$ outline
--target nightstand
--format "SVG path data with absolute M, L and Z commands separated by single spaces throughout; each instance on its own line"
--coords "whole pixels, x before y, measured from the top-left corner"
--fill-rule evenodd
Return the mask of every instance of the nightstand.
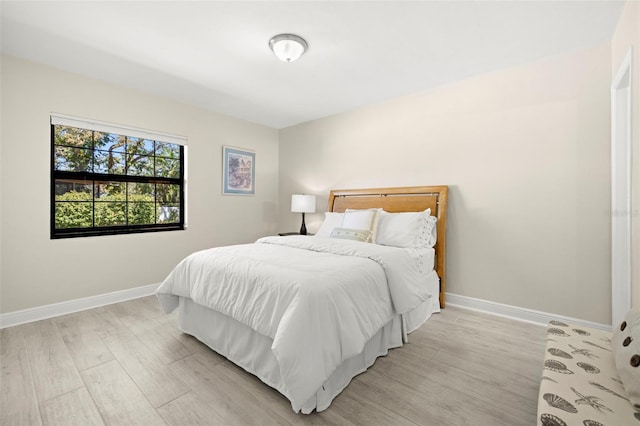
M 282 233 L 280 233 L 277 235 L 281 236 L 302 235 L 298 232 L 286 232 Z M 307 236 L 311 236 L 315 234 L 312 234 L 308 233 Z

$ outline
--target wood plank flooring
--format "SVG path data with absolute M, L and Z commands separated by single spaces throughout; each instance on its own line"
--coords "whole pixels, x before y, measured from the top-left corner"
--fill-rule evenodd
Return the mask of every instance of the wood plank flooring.
M 514 426 L 535 424 L 538 389 L 544 350 L 545 328 L 449 306 L 409 336 L 410 343 L 379 359 L 367 372 L 356 377 L 326 411 L 309 415 L 295 414 L 287 400 L 276 391 L 177 329 L 177 314 L 163 315 L 156 298 L 152 296 L 0 330 L 0 425 L 342 425 L 503 425 Z

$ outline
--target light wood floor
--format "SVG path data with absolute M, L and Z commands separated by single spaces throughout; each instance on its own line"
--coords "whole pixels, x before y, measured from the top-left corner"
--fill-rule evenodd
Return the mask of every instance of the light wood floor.
M 410 343 L 377 360 L 372 368 L 355 378 L 327 411 L 306 416 L 293 413 L 289 402 L 277 392 L 213 352 L 193 338 L 177 331 L 175 314 L 164 316 L 154 296 L 0 330 L 1 394 L 0 425 L 165 425 L 209 424 L 214 425 L 274 425 L 278 424 L 349 425 L 535 425 L 538 386 L 542 368 L 545 328 L 450 307 L 436 315 L 410 336 Z

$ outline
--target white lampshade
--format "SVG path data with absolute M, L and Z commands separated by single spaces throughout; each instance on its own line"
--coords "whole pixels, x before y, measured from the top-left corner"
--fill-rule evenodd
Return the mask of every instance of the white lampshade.
M 316 195 L 306 195 L 292 194 L 291 201 L 291 212 L 306 213 L 315 213 L 316 207 Z
M 308 46 L 305 40 L 298 36 L 293 34 L 281 34 L 272 38 L 269 42 L 270 48 L 279 59 L 286 62 L 291 62 L 297 60 L 306 50 Z

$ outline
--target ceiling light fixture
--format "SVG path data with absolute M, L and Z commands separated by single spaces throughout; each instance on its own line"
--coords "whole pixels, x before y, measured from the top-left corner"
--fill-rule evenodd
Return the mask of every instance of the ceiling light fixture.
M 296 60 L 307 50 L 308 46 L 307 42 L 299 36 L 292 34 L 281 34 L 273 37 L 269 42 L 269 46 L 276 56 L 281 60 L 287 62 L 292 62 Z

